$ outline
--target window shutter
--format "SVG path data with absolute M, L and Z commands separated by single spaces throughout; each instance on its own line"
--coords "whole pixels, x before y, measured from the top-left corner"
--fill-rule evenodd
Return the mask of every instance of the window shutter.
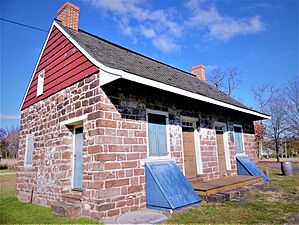
M 26 155 L 25 164 L 28 165 L 32 165 L 33 158 L 34 144 L 34 139 L 33 135 L 29 135 L 27 136 Z
M 164 115 L 149 113 L 148 116 L 148 136 L 149 152 L 149 156 L 167 156 L 168 153 L 167 148 L 167 144 L 166 125 L 166 121 L 167 117 Z
M 152 123 L 149 123 L 148 126 L 148 131 L 149 135 L 147 136 L 149 136 L 148 140 L 149 144 L 149 156 L 157 156 L 158 154 L 157 135 L 157 131 L 156 124 Z
M 159 156 L 166 156 L 167 154 L 167 141 L 166 143 L 167 139 L 166 130 L 166 125 L 162 125 L 160 124 L 156 127 L 158 128 L 158 132 L 157 132 L 158 134 Z
M 242 134 L 242 129 L 239 127 L 234 127 L 235 137 L 235 141 L 236 153 L 243 153 L 244 151 L 243 141 Z

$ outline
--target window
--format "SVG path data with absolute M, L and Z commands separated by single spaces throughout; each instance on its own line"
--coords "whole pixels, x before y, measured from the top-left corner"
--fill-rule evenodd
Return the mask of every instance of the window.
M 168 115 L 155 113 L 150 112 L 147 114 L 148 128 L 148 141 L 149 155 L 150 157 L 155 156 L 168 156 L 168 143 L 167 137 L 168 139 L 167 130 Z
M 37 91 L 37 95 L 35 96 L 39 96 L 43 94 L 44 82 L 44 80 L 45 70 L 43 70 L 39 72 L 38 75 Z
M 28 165 L 26 166 L 31 166 L 32 164 L 33 155 L 34 147 L 34 139 L 33 135 L 28 135 L 26 139 L 25 156 L 25 163 L 24 161 L 25 166 Z
M 236 153 L 239 154 L 245 153 L 244 152 L 243 137 L 242 127 L 240 126 L 234 126 L 235 140 Z
M 187 128 L 193 128 L 194 126 L 193 122 L 192 121 L 184 120 L 182 122 L 182 127 Z
M 219 132 L 225 133 L 224 132 L 224 126 L 222 125 L 223 126 L 219 125 L 216 125 L 215 127 L 216 133 Z

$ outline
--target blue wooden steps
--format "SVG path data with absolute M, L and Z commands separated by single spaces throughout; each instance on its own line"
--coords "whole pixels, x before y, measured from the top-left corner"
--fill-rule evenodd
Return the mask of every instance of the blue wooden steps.
M 261 176 L 265 182 L 270 180 L 269 177 L 264 174 L 252 161 L 248 158 L 248 156 L 243 155 L 241 156 L 236 156 L 237 162 L 237 169 L 238 175 L 255 176 Z
M 201 202 L 201 198 L 198 195 L 193 189 L 189 182 L 174 161 L 170 160 L 171 161 L 166 161 L 146 162 L 145 165 L 146 187 L 146 202 L 147 208 L 163 210 L 169 211 L 178 209 L 195 204 L 199 204 Z

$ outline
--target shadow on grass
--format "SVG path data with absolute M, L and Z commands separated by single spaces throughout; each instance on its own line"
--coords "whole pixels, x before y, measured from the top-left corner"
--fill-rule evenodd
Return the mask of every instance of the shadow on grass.
M 284 175 L 281 173 L 274 173 L 274 175 L 281 176 L 283 177 Z
M 16 197 L 16 192 L 15 188 L 16 176 L 14 173 L 13 175 L 1 175 L 0 178 L 0 224 L 98 224 L 98 223 L 89 219 L 85 218 L 77 218 L 75 219 L 57 216 L 52 214 L 50 208 L 45 207 L 33 204 L 25 203 L 20 202 Z

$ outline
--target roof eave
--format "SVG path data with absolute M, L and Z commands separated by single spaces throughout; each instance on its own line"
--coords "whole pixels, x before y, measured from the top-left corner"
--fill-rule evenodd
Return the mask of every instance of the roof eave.
M 272 118 L 268 115 L 264 114 L 249 109 L 243 108 L 223 102 L 201 95 L 184 90 L 179 88 L 162 83 L 142 77 L 121 70 L 121 74 L 116 75 L 105 71 L 100 71 L 100 76 L 103 77 L 104 82 L 101 82 L 101 86 L 111 82 L 107 82 L 107 79 L 110 79 L 111 81 L 112 82 L 120 78 L 131 81 L 148 86 L 156 88 L 173 93 L 177 94 L 194 99 L 220 106 L 252 115 L 258 118 L 258 120 L 263 119 L 270 119 Z
M 100 73 L 106 79 L 102 79 L 101 85 L 109 83 L 121 78 L 142 84 L 171 92 L 195 99 L 213 104 L 227 108 L 250 114 L 262 119 L 272 119 L 269 115 L 264 114 L 248 109 L 233 105 L 217 100 L 198 94 L 187 91 L 179 88 L 146 78 L 130 73 L 121 70 L 108 67 L 98 61 L 93 57 L 76 41 L 72 37 L 54 20 L 52 25 L 56 26 L 79 50 L 95 65 L 100 68 Z

